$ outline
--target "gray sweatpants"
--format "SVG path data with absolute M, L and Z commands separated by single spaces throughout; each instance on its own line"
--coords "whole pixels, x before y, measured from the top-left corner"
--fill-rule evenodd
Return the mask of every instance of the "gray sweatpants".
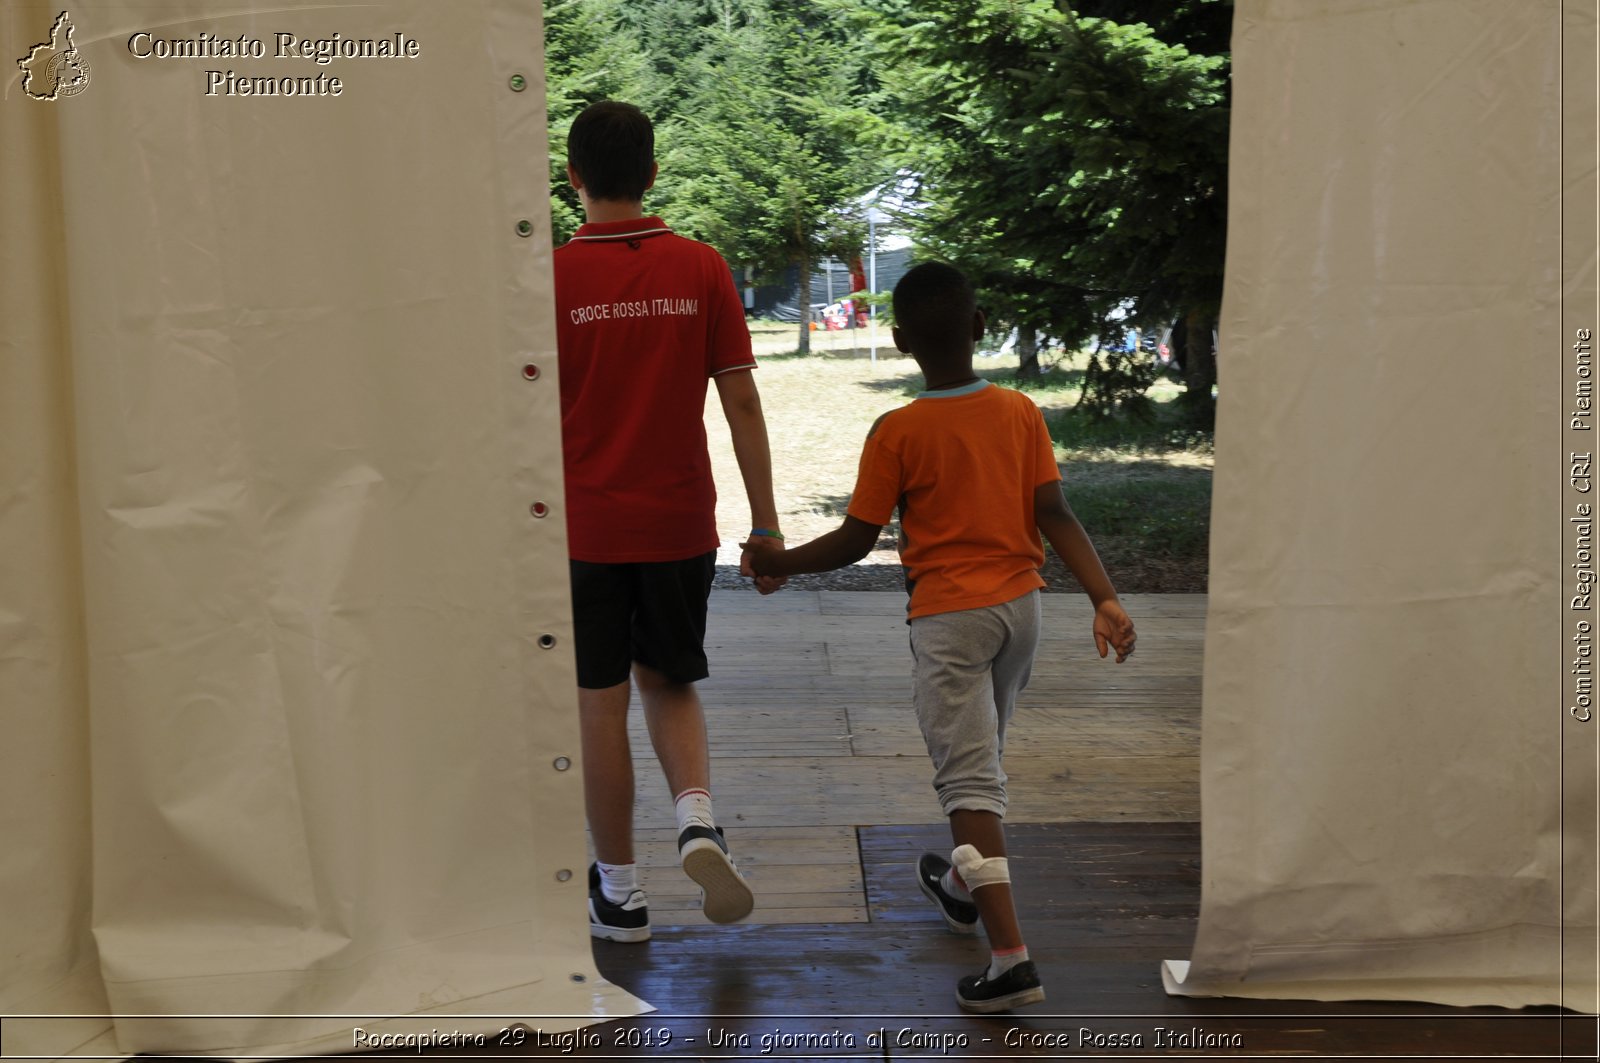
M 910 622 L 914 669 L 914 707 L 935 771 L 933 784 L 944 813 L 959 809 L 987 811 L 1003 816 L 1007 806 L 1006 777 L 1001 764 L 1005 733 L 1018 694 L 1028 682 L 1040 631 L 1040 592 L 1034 591 L 1000 605 L 920 617 Z

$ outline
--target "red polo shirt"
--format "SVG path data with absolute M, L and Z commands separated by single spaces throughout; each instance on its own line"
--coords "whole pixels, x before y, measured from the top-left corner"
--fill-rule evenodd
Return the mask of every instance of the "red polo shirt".
M 709 377 L 755 366 L 741 303 L 726 262 L 708 245 L 675 235 L 656 217 L 586 225 L 553 254 L 569 551 L 573 559 L 595 562 L 680 561 L 718 548 L 715 495 L 704 425 L 704 407 Z

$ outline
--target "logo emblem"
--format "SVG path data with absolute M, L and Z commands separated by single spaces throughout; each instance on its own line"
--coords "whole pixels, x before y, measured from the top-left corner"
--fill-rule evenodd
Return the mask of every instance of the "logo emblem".
M 87 88 L 90 78 L 90 67 L 73 42 L 74 26 L 67 11 L 63 11 L 52 26 L 49 40 L 33 47 L 27 56 L 17 61 L 23 73 L 22 88 L 25 94 L 34 99 L 51 101 L 75 95 Z

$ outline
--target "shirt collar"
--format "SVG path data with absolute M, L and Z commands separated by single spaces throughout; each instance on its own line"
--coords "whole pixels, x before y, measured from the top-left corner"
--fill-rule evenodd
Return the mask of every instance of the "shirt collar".
M 583 224 L 572 237 L 572 241 L 597 241 L 636 240 L 669 233 L 671 229 L 657 216 L 647 216 L 639 218 L 607 222 Z
M 983 378 L 971 383 L 955 388 L 920 392 L 917 398 L 945 398 L 969 395 L 988 387 L 991 383 Z

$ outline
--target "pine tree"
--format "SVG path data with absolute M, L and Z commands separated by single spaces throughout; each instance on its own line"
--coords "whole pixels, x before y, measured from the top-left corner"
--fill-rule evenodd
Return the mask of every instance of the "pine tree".
M 621 16 L 629 6 L 622 0 L 546 0 L 543 11 L 545 30 L 545 58 L 553 237 L 558 244 L 566 241 L 583 221 L 583 212 L 575 191 L 570 186 L 565 171 L 567 134 L 573 119 L 588 104 L 607 99 L 619 99 L 636 104 L 649 113 L 663 104 L 662 83 L 652 76 L 648 57 L 637 36 Z
M 555 232 L 564 241 L 582 220 L 581 209 L 564 176 L 565 138 L 572 117 L 589 102 L 610 97 L 638 104 L 655 121 L 661 173 L 646 202 L 680 231 L 713 244 L 733 265 L 771 277 L 794 265 L 807 285 L 814 265 L 823 255 L 852 256 L 861 252 L 863 228 L 856 203 L 862 193 L 885 178 L 880 156 L 862 146 L 869 55 L 818 2 L 791 0 L 545 0 Z M 809 349 L 809 292 L 803 291 L 799 347 Z
M 730 259 L 771 277 L 790 264 L 798 268 L 802 284 L 799 350 L 809 350 L 809 283 L 814 264 L 825 255 L 851 256 L 861 250 L 864 224 L 855 204 L 861 195 L 883 178 L 883 164 L 862 146 L 859 92 L 866 55 L 844 37 L 838 24 L 820 17 L 816 5 L 790 0 L 726 3 L 704 32 L 705 44 L 687 67 L 692 87 L 672 125 L 673 147 L 663 168 L 674 171 L 673 212 L 680 225 L 716 246 Z
M 923 208 L 912 215 L 921 247 L 970 271 L 1002 320 L 1074 345 L 1106 331 L 1108 314 L 1126 306 L 1131 321 L 1153 327 L 1181 318 L 1188 324 L 1189 399 L 1202 421 L 1212 417 L 1209 336 L 1220 302 L 1225 224 L 1229 0 L 1090 0 L 1078 6 L 1035 0 L 876 0 L 870 20 L 877 49 L 895 60 L 880 67 L 898 119 L 884 130 L 900 164 L 920 177 Z M 1089 407 L 1104 412 L 1121 405 L 1136 408 L 1150 376 L 1133 358 L 1098 363 Z

